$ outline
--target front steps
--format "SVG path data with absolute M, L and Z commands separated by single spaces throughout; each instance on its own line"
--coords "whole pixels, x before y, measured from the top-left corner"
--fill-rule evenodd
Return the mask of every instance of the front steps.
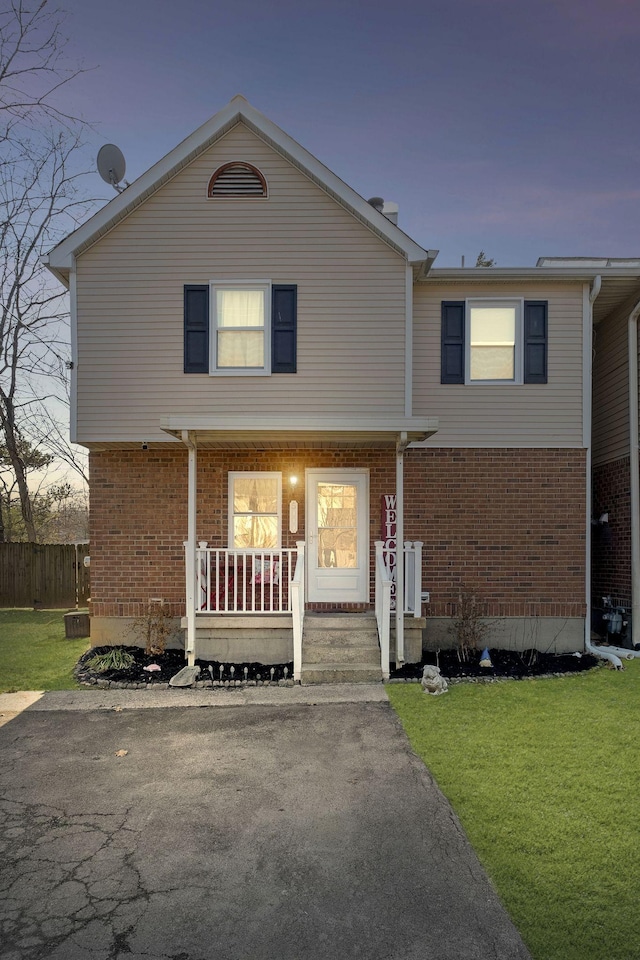
M 305 685 L 327 683 L 369 683 L 382 681 L 382 676 L 376 620 L 374 614 L 328 614 L 306 613 L 303 631 L 301 683 Z

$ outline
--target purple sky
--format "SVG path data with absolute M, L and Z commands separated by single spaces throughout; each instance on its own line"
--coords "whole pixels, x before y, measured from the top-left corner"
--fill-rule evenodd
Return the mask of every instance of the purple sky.
M 379 195 L 400 204 L 400 226 L 422 246 L 439 248 L 438 267 L 472 263 L 481 248 L 502 266 L 533 265 L 539 255 L 640 256 L 640 4 L 635 0 L 497 0 L 239 0 L 235 3 L 191 0 L 65 0 L 69 54 L 96 68 L 66 91 L 74 109 L 96 124 L 90 148 L 93 157 L 103 142 L 116 142 L 127 158 L 127 179 L 132 181 L 239 92 L 365 197 Z M 110 197 L 96 174 L 95 194 Z

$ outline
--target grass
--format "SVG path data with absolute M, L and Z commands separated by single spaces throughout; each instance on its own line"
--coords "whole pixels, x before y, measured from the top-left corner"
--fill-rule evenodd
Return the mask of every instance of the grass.
M 514 682 L 452 685 L 444 697 L 425 696 L 419 685 L 388 685 L 388 693 L 414 748 L 427 765 L 457 813 L 468 836 L 535 960 L 635 960 L 639 957 L 637 895 L 640 884 L 640 837 L 637 784 L 640 767 L 640 661 L 636 660 L 621 673 L 604 668 L 571 677 Z
M 88 639 L 65 639 L 64 611 L 52 610 L 37 611 L 12 609 L 0 611 L 0 693 L 28 690 L 53 690 L 76 689 L 78 686 L 73 677 L 72 670 L 79 657 L 91 645 Z

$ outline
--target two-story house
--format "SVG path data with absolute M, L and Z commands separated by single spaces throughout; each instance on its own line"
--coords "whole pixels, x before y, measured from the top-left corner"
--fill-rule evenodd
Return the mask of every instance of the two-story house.
M 314 630 L 339 627 L 347 644 L 352 636 L 351 678 L 372 676 L 358 653 L 358 624 L 367 624 L 380 646 L 377 666 L 420 659 L 422 645 L 445 645 L 456 602 L 464 590 L 482 598 L 489 616 L 500 619 L 495 644 L 560 650 L 580 650 L 588 642 L 592 327 L 594 309 L 614 311 L 640 284 L 631 269 L 549 261 L 528 269 L 436 269 L 436 250 L 423 248 L 399 229 L 393 207 L 366 201 L 242 97 L 235 99 L 50 252 L 48 266 L 70 289 L 72 337 L 72 439 L 90 450 L 91 502 L 92 640 L 97 644 L 127 641 L 127 625 L 161 597 L 185 627 L 187 656 L 270 662 L 295 661 L 296 677 L 319 678 L 320 667 L 304 654 Z M 405 561 L 393 568 L 396 542 Z

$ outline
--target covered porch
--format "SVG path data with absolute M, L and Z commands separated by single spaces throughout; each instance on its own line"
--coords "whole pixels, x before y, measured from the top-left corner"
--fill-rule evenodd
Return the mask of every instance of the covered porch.
M 416 624 L 422 613 L 422 542 L 404 539 L 404 453 L 408 444 L 434 434 L 438 422 L 432 418 L 399 418 L 394 420 L 330 418 L 303 419 L 281 418 L 170 418 L 162 428 L 186 445 L 188 452 L 188 537 L 185 544 L 186 615 L 183 620 L 187 661 L 192 666 L 198 656 L 206 660 L 212 637 L 241 637 L 241 647 L 249 651 L 251 634 L 272 635 L 277 649 L 288 650 L 296 681 L 302 679 L 306 618 L 309 637 L 312 619 L 331 614 L 367 617 L 374 627 L 381 677 L 389 677 L 390 642 L 394 647 L 393 660 L 405 661 L 405 617 Z M 259 450 L 255 457 L 286 457 L 288 463 L 299 463 L 298 476 L 270 472 L 256 475 L 279 480 L 279 540 L 256 545 L 234 534 L 236 524 L 244 525 L 247 516 L 237 515 L 232 477 L 250 476 L 229 470 L 229 533 L 227 546 L 197 539 L 198 496 L 203 497 L 202 483 L 199 490 L 198 452 L 210 450 L 229 451 L 230 462 Z M 393 529 L 377 533 L 373 517 L 380 512 L 380 499 L 393 503 Z M 396 543 L 402 544 L 402 563 L 396 563 Z M 385 482 L 379 480 L 381 461 L 385 463 Z M 284 498 L 280 487 L 288 486 Z

